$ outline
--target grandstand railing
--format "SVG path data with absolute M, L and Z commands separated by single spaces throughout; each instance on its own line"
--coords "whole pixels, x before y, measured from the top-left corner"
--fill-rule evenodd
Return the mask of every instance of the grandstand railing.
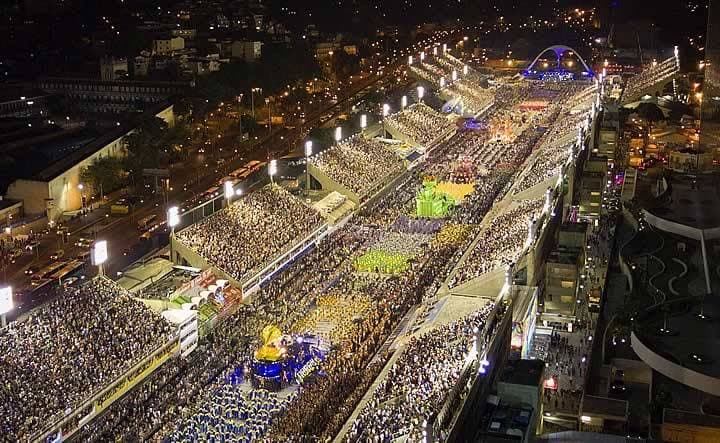
M 61 441 L 70 437 L 83 426 L 90 421 L 162 365 L 179 350 L 179 344 L 177 338 L 173 338 L 142 359 L 114 381 L 105 387 L 99 389 L 86 401 L 68 413 L 61 413 L 50 419 L 43 428 L 31 436 L 30 440 L 34 442 Z

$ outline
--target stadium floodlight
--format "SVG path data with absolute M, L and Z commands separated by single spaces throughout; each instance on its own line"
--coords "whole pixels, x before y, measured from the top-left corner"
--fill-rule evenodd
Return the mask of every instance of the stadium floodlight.
M 423 86 L 418 86 L 417 89 L 418 100 L 422 100 L 424 96 L 424 93 L 425 91 Z
M 4 315 L 9 312 L 14 308 L 13 299 L 13 291 L 11 285 L 6 287 L 0 288 L 0 314 Z
M 404 110 L 405 107 L 407 107 L 407 96 L 403 95 L 401 99 L 401 106 Z
M 232 182 L 228 180 L 224 182 L 224 195 L 227 200 L 230 200 L 234 194 L 234 190 Z
M 10 286 L 0 288 L 0 324 L 3 328 L 7 325 L 6 318 L 6 314 L 14 309 L 13 296 L 12 286 Z
M 106 262 L 108 258 L 108 254 L 107 241 L 103 240 L 95 241 L 93 248 L 92 255 L 92 259 L 93 265 L 100 267 L 102 269 L 102 265 Z M 102 275 L 102 271 L 100 272 Z
M 463 68 L 463 75 L 467 75 L 468 73 L 468 65 L 464 65 Z
M 410 65 L 410 67 L 413 63 L 413 56 L 411 55 L 409 56 L 408 57 L 408 65 Z
M 452 74 L 452 81 L 456 81 L 458 76 L 457 71 L 458 70 L 453 69 Z
M 270 161 L 268 169 L 269 176 L 272 177 L 276 175 L 277 173 L 277 160 L 274 159 Z
M 389 114 L 390 106 L 386 103 L 387 104 L 383 104 L 382 111 L 382 113 L 383 117 L 387 117 Z
M 362 114 L 360 117 L 360 125 L 361 129 L 365 129 L 367 126 L 367 116 L 366 114 Z
M 168 209 L 167 214 L 167 220 L 168 226 L 172 229 L 173 229 L 179 224 L 180 220 L 179 213 L 179 209 L 177 206 L 173 206 Z
M 342 140 L 342 127 L 338 126 L 335 130 L 335 141 L 338 142 L 341 140 Z
M 440 88 L 444 88 L 445 86 L 445 78 L 444 76 L 440 78 Z
M 306 191 L 310 192 L 310 185 L 309 162 L 309 158 L 312 154 L 313 142 L 309 140 L 305 142 L 305 155 L 306 159 L 305 163 L 306 169 Z
M 176 205 L 167 209 L 167 223 L 171 230 L 169 242 L 169 251 L 170 261 L 174 263 L 173 256 L 173 246 L 175 227 L 179 224 L 180 220 L 179 213 L 179 209 Z

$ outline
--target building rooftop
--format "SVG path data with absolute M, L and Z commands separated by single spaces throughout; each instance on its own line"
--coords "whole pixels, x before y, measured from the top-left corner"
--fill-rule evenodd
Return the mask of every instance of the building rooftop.
M 648 203 L 643 205 L 650 212 L 658 217 L 684 225 L 700 229 L 707 229 L 720 226 L 720 175 L 713 174 L 707 175 L 696 175 L 674 174 L 669 181 L 669 187 L 667 191 L 667 198 L 660 200 L 654 199 L 650 196 L 643 196 Z
M 720 417 L 715 415 L 703 414 L 694 412 L 677 410 L 678 409 L 669 409 L 665 408 L 663 414 L 663 423 L 673 423 L 691 425 L 720 428 Z
M 580 412 L 584 415 L 594 415 L 598 416 L 627 418 L 628 412 L 628 402 L 624 400 L 612 399 L 613 398 L 584 395 L 582 399 Z
M 542 375 L 546 364 L 540 360 L 535 360 L 521 359 L 519 360 L 509 360 L 503 369 L 500 379 L 501 382 L 506 383 L 533 386 L 538 387 L 542 382 Z

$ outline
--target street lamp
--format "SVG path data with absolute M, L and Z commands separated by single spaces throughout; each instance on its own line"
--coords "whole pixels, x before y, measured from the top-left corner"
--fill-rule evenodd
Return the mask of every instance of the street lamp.
M 270 161 L 268 169 L 268 173 L 270 177 L 271 183 L 272 184 L 274 184 L 273 178 L 277 173 L 277 160 L 274 159 Z
M 0 326 L 4 328 L 7 324 L 6 314 L 13 310 L 14 306 L 13 299 L 13 294 L 12 287 L 8 286 L 6 287 L 0 288 Z
M 254 93 L 257 92 L 261 92 L 262 90 L 261 88 L 257 88 L 253 87 L 255 88 L 251 88 L 251 110 L 253 117 L 253 119 L 255 119 L 255 115 L 254 98 Z
M 179 224 L 180 220 L 179 213 L 179 209 L 176 205 L 172 207 L 168 208 L 167 215 L 167 221 L 168 225 L 171 229 L 170 238 L 169 245 L 170 243 L 170 261 L 174 263 L 173 256 L 173 246 L 175 227 Z
M 305 142 L 305 146 L 306 168 L 306 190 L 309 194 L 310 189 L 310 185 L 309 164 L 309 159 L 312 154 L 313 142 L 309 140 Z
M 81 197 L 81 213 L 83 213 L 84 215 L 85 209 L 85 200 L 84 187 L 83 183 L 79 183 L 77 186 L 78 190 L 80 191 Z

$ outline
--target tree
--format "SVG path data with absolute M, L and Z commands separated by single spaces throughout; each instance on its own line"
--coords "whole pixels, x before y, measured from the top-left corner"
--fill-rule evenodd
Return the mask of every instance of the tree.
M 661 108 L 657 105 L 653 103 L 647 102 L 642 102 L 637 106 L 636 111 L 640 117 L 647 121 L 649 126 L 648 133 L 650 134 L 652 131 L 652 127 L 654 123 L 665 119 L 664 113 Z
M 155 116 L 149 117 L 143 114 L 138 117 L 136 121 L 136 130 L 124 137 L 124 141 L 128 154 L 125 163 L 126 168 L 133 180 L 133 183 L 139 183 L 142 175 L 142 170 L 146 168 L 156 168 L 160 165 L 161 151 L 167 147 L 167 123 L 163 120 Z
M 359 71 L 359 61 L 358 57 L 352 56 L 343 50 L 338 50 L 333 53 L 331 64 L 332 62 L 332 68 L 338 81 L 346 81 L 352 75 Z
M 124 169 L 123 162 L 120 158 L 108 156 L 97 158 L 88 166 L 83 168 L 80 173 L 80 181 L 90 187 L 93 194 L 99 194 L 103 195 L 124 186 L 126 182 L 127 174 Z

